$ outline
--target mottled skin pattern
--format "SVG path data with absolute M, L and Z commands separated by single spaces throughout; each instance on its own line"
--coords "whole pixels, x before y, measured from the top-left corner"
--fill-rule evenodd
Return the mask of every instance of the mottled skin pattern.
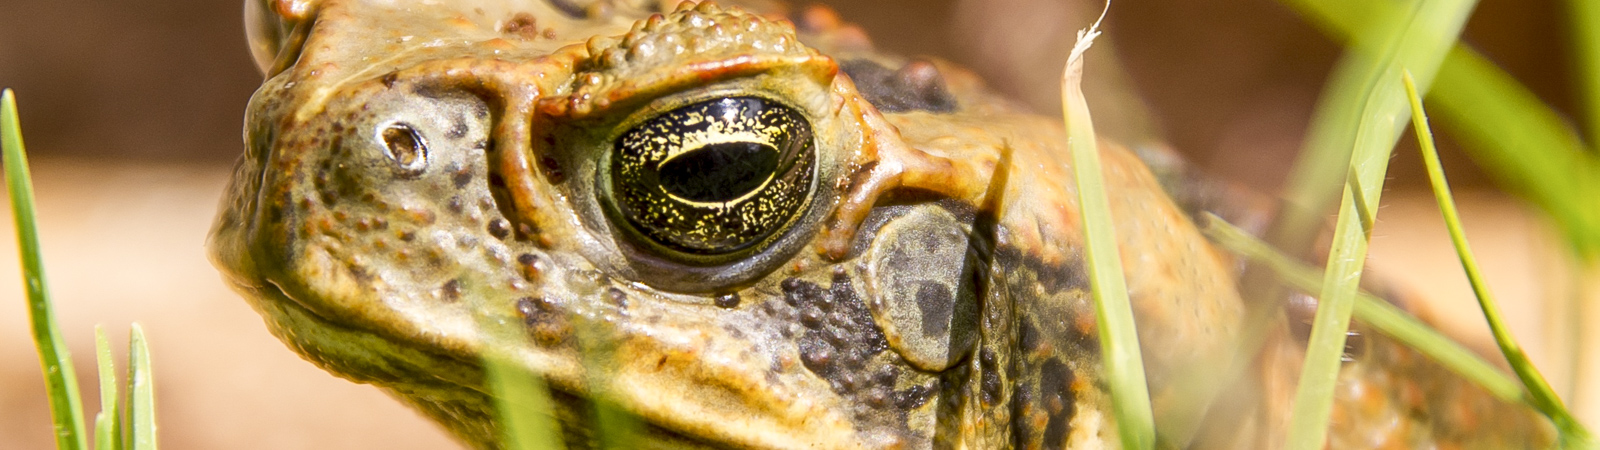
M 247 110 L 246 146 L 211 236 L 212 255 L 230 283 L 262 313 L 270 329 L 304 357 L 342 377 L 382 387 L 438 421 L 473 448 L 501 448 L 481 358 L 491 349 L 549 381 L 568 444 L 593 446 L 591 398 L 603 398 L 642 420 L 646 447 L 837 448 L 1096 448 L 1115 446 L 1081 251 L 1079 216 L 1060 124 L 999 99 L 969 73 L 939 61 L 907 60 L 875 53 L 863 33 L 821 9 L 796 10 L 756 0 L 739 8 L 665 1 L 478 1 L 275 0 L 249 6 L 254 49 L 268 77 Z M 1199 235 L 1189 212 L 1216 199 L 1186 191 L 1176 204 L 1135 154 L 1108 141 L 1101 149 L 1162 441 L 1206 449 L 1279 446 L 1301 352 L 1284 313 L 1267 314 L 1265 345 L 1240 347 L 1248 311 L 1234 288 L 1237 264 Z M 735 257 L 687 260 L 657 251 L 607 213 L 603 180 L 616 137 L 640 122 L 695 101 L 734 96 L 760 97 L 799 111 L 815 134 L 814 188 L 777 234 Z M 1499 404 L 1405 349 L 1370 334 L 1344 367 L 1329 445 L 1336 448 L 1542 447 L 1550 431 L 1524 407 Z M 1169 183 L 1170 160 L 1153 165 Z M 1244 373 L 1222 370 L 1236 360 Z

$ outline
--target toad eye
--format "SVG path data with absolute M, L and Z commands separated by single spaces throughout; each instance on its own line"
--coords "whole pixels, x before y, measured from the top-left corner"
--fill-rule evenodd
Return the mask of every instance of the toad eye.
M 609 168 L 611 205 L 629 228 L 660 247 L 689 255 L 719 256 L 759 247 L 790 225 L 799 215 L 812 191 L 815 168 L 812 131 L 808 122 L 798 111 L 773 101 L 755 97 L 728 97 L 709 100 L 683 106 L 648 119 L 625 132 L 616 140 Z

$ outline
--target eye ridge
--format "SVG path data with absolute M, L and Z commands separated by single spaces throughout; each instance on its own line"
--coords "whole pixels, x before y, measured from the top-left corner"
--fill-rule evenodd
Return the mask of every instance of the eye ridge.
M 611 181 L 608 201 L 624 226 L 658 247 L 683 254 L 707 256 L 730 255 L 762 245 L 791 224 L 812 194 L 815 160 L 810 124 L 799 112 L 778 102 L 758 97 L 727 97 L 707 100 L 677 108 L 646 119 L 617 138 L 608 174 Z

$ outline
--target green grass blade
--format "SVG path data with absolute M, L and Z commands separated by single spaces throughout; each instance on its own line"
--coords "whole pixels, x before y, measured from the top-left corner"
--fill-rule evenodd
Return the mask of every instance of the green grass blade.
M 521 321 L 510 316 L 498 307 L 516 303 L 495 301 L 503 298 L 477 278 L 470 276 L 462 280 L 463 287 L 473 301 L 474 319 L 480 331 L 480 344 L 485 383 L 494 406 L 499 428 L 499 441 L 505 450 L 548 450 L 565 448 L 561 427 L 556 418 L 557 410 L 545 380 L 522 365 L 512 350 L 523 347 L 514 343 L 527 337 Z
M 1356 297 L 1353 318 L 1415 350 L 1482 388 L 1496 397 L 1509 403 L 1529 403 L 1519 382 L 1472 351 L 1384 300 L 1365 292 L 1359 292 Z M 1322 275 L 1315 269 L 1280 252 L 1241 229 L 1209 213 L 1203 230 L 1208 237 L 1231 252 L 1244 256 L 1272 270 L 1284 281 L 1297 290 L 1304 292 L 1319 292 L 1322 288 Z
M 497 317 L 484 305 L 495 304 L 489 300 L 501 298 L 477 279 L 463 280 L 467 291 L 477 302 L 475 317 L 481 331 L 485 382 L 490 391 L 499 421 L 501 440 L 506 450 L 548 450 L 565 448 L 561 428 L 556 419 L 556 407 L 544 379 L 521 365 L 510 349 L 521 348 L 511 343 L 526 336 L 519 326 L 522 322 L 504 317 Z
M 554 405 L 543 379 L 528 372 L 503 355 L 490 355 L 485 358 L 486 374 L 496 402 L 497 411 L 500 415 L 507 450 L 544 450 L 564 448 L 560 438 L 560 430 L 552 414 Z
M 601 335 L 600 327 L 589 326 L 580 320 L 577 331 L 582 353 L 586 380 L 590 390 L 596 433 L 600 449 L 632 449 L 640 447 L 640 424 L 637 418 L 623 410 L 612 398 L 608 391 L 613 384 L 610 368 L 616 367 L 614 346 L 606 344 L 616 340 Z
M 1588 433 L 1569 413 L 1559 398 L 1510 334 L 1501 317 L 1497 304 L 1488 288 L 1464 234 L 1458 212 L 1438 155 L 1421 101 L 1410 74 L 1403 77 L 1413 114 L 1413 127 L 1416 133 L 1432 190 L 1435 196 L 1453 244 L 1497 345 L 1529 393 L 1534 406 L 1555 422 L 1565 438 L 1576 433 L 1582 441 L 1588 442 Z
M 1365 30 L 1351 39 L 1350 52 L 1361 56 L 1337 67 L 1320 100 L 1299 159 L 1293 168 L 1285 191 L 1288 207 L 1273 226 L 1269 240 L 1282 248 L 1297 249 L 1308 248 L 1320 230 L 1326 213 L 1338 198 L 1347 173 L 1329 168 L 1344 167 L 1357 143 L 1352 133 L 1360 122 L 1383 122 L 1382 132 L 1371 135 L 1371 139 L 1393 146 L 1404 127 L 1406 106 L 1397 82 L 1375 81 L 1374 73 L 1390 63 L 1412 69 L 1423 87 L 1432 81 L 1447 52 L 1454 44 L 1476 0 L 1423 0 L 1380 4 L 1376 2 L 1356 4 L 1346 0 L 1281 0 L 1307 16 L 1346 18 L 1351 28 Z M 1383 94 L 1371 99 L 1364 94 L 1377 85 L 1394 85 L 1392 89 L 1379 89 Z
M 94 422 L 95 432 L 95 440 L 94 442 L 96 450 L 112 450 L 120 448 L 120 437 L 115 429 L 116 421 L 114 414 L 109 415 L 103 411 L 96 414 Z
M 1552 215 L 1579 254 L 1588 260 L 1600 259 L 1600 208 L 1594 208 L 1589 199 L 1600 198 L 1600 159 L 1584 153 L 1586 146 L 1575 130 L 1555 111 L 1540 101 L 1530 90 L 1468 46 L 1457 43 L 1443 60 L 1430 90 L 1427 73 L 1410 64 L 1420 88 L 1434 105 L 1436 115 L 1459 137 L 1469 155 L 1507 190 L 1520 194 Z M 1281 0 L 1334 39 L 1347 42 L 1374 17 L 1390 7 L 1390 2 L 1378 0 Z M 1593 0 L 1572 0 L 1589 8 L 1600 8 Z M 1578 32 L 1581 39 L 1600 30 L 1592 27 Z M 1587 71 L 1590 85 L 1600 84 L 1600 78 Z M 1600 39 L 1590 39 L 1577 44 L 1600 46 Z M 1600 110 L 1589 116 L 1600 116 Z
M 43 274 L 41 254 L 38 241 L 32 189 L 16 108 L 15 97 L 9 88 L 0 95 L 0 147 L 17 233 L 24 279 L 29 305 L 32 333 L 39 353 L 48 391 L 58 450 L 80 450 L 88 447 L 78 385 L 68 349 L 59 331 Z
M 1123 448 L 1150 449 L 1155 446 L 1155 430 L 1146 380 L 1132 311 L 1128 296 L 1100 162 L 1097 141 L 1087 105 L 1081 90 L 1082 53 L 1097 34 L 1098 21 L 1090 29 L 1079 34 L 1079 42 L 1072 52 L 1063 79 L 1063 106 L 1071 153 L 1086 239 L 1086 256 L 1105 374 L 1111 397 Z
M 1346 179 L 1320 294 L 1293 407 L 1287 445 L 1291 449 L 1321 449 L 1324 444 L 1349 323 L 1364 266 L 1373 210 L 1369 205 L 1379 205 L 1390 153 L 1405 121 L 1406 101 L 1398 80 L 1402 67 L 1418 63 L 1434 71 L 1459 32 L 1474 3 L 1467 0 L 1421 0 L 1410 10 L 1380 15 L 1372 31 L 1361 36 L 1341 61 L 1312 131 L 1307 152 L 1297 166 L 1290 193 L 1294 201 L 1316 205 L 1329 178 L 1338 176 Z M 1280 237 L 1304 235 L 1286 244 L 1298 249 L 1314 235 L 1316 215 L 1301 211 L 1304 220 L 1292 214 L 1276 225 Z M 1334 162 L 1340 154 L 1348 158 L 1348 164 Z M 1307 227 L 1302 230 L 1283 227 Z M 1343 174 L 1336 167 L 1346 168 Z
M 121 448 L 120 425 L 118 410 L 118 390 L 113 354 L 103 327 L 96 326 L 95 333 L 96 352 L 100 391 L 101 409 L 95 420 L 95 437 L 94 442 L 96 450 L 116 450 Z
M 1437 116 L 1460 141 L 1469 156 L 1507 191 L 1519 195 L 1549 214 L 1582 265 L 1589 268 L 1600 267 L 1600 208 L 1595 207 L 1594 199 L 1600 198 L 1600 160 L 1567 121 L 1520 83 L 1467 45 L 1457 44 L 1443 62 L 1431 90 L 1424 88 Z M 1600 82 L 1600 20 L 1596 16 L 1600 3 L 1592 0 L 1570 0 L 1579 73 L 1584 85 L 1591 140 L 1600 140 Z M 1390 3 L 1382 0 L 1347 0 L 1334 3 L 1312 0 L 1284 0 L 1335 40 L 1350 41 L 1374 13 Z M 1589 305 L 1566 306 L 1565 324 L 1559 327 L 1576 336 L 1565 355 L 1567 371 L 1579 378 L 1596 355 L 1583 330 L 1589 327 L 1581 322 Z M 1576 389 L 1575 403 L 1594 399 L 1582 389 Z
M 1567 0 L 1570 33 L 1575 53 L 1574 58 L 1577 68 L 1575 79 L 1580 83 L 1579 89 L 1583 96 L 1585 111 L 1585 130 L 1590 141 L 1600 141 L 1600 1 L 1592 0 Z
M 1518 195 L 1546 212 L 1565 238 L 1579 265 L 1589 267 L 1577 273 L 1593 273 L 1593 267 L 1600 267 L 1600 210 L 1592 200 L 1600 197 L 1600 158 L 1588 152 L 1576 132 L 1566 121 L 1515 80 L 1480 55 L 1463 47 L 1454 49 L 1429 98 L 1433 111 L 1458 139 L 1469 156 L 1505 190 Z M 1583 321 L 1590 304 L 1572 304 L 1569 299 L 1552 311 L 1566 311 L 1551 322 L 1557 325 L 1553 333 L 1566 335 L 1570 343 L 1560 357 L 1570 378 L 1565 388 L 1577 406 L 1592 405 L 1596 398 L 1575 384 L 1592 365 L 1595 341 Z M 1584 284 L 1579 284 L 1576 292 L 1582 294 Z
M 125 447 L 131 450 L 153 450 L 157 449 L 156 421 L 154 399 L 154 383 L 148 346 L 141 326 L 135 322 L 130 329 L 128 361 L 129 370 L 126 390 L 128 394 L 126 420 L 123 424 L 129 437 Z
M 1349 322 L 1365 261 L 1368 231 L 1363 228 L 1364 219 L 1357 217 L 1354 196 L 1366 197 L 1368 204 L 1377 204 L 1388 159 L 1386 151 L 1375 161 L 1370 157 L 1371 151 L 1356 152 L 1352 167 L 1361 170 L 1360 178 L 1369 180 L 1370 191 L 1356 191 L 1353 187 L 1345 191 L 1334 233 L 1333 247 L 1330 253 L 1307 346 L 1307 353 L 1297 388 L 1288 437 L 1288 448 L 1310 450 L 1323 448 L 1332 407 L 1334 389 L 1341 364 Z
M 640 435 L 638 431 L 639 423 L 635 417 L 627 413 L 619 406 L 612 401 L 595 401 L 596 428 L 598 432 L 602 449 L 631 449 L 640 448 Z

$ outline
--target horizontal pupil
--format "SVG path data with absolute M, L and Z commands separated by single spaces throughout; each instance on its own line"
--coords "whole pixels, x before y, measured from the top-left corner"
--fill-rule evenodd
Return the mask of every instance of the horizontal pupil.
M 771 146 L 752 142 L 729 142 L 708 145 L 673 158 L 661 164 L 657 170 L 659 183 L 668 193 L 687 200 L 699 202 L 726 202 L 739 198 L 760 187 L 776 169 L 779 163 L 779 152 Z

